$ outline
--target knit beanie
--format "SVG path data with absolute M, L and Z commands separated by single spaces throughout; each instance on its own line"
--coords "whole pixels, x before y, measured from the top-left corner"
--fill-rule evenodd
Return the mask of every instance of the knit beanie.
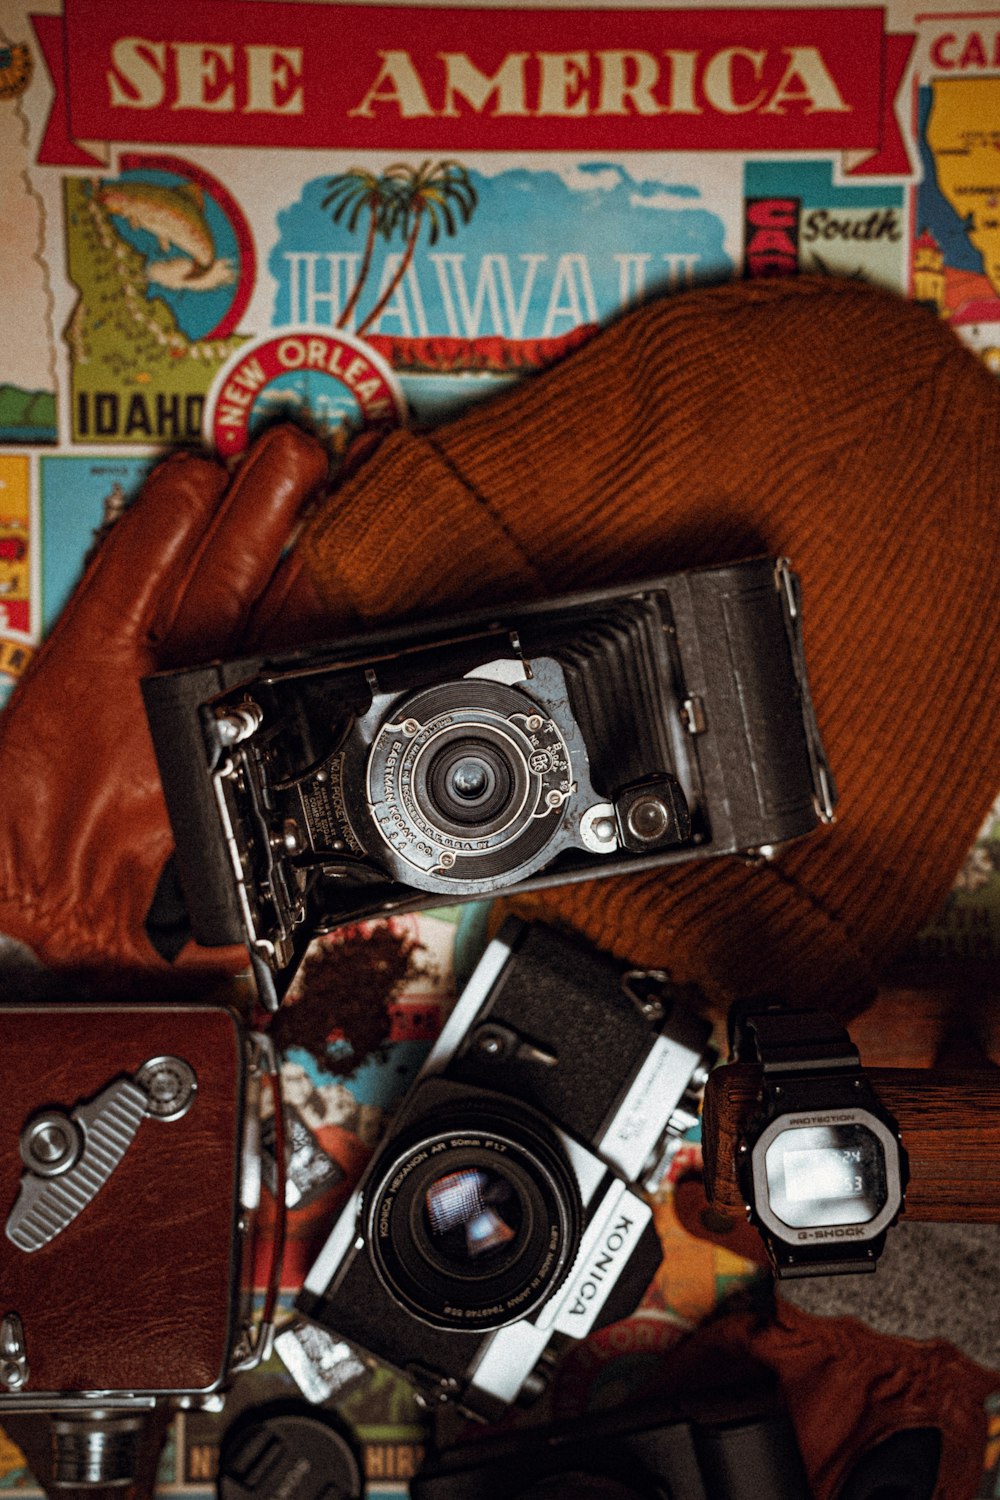
M 382 441 L 316 511 L 301 538 L 301 557 L 330 614 L 331 633 L 502 600 L 550 598 L 566 591 L 766 553 L 788 556 L 802 580 L 806 655 L 819 723 L 841 797 L 836 823 L 783 848 L 768 865 L 712 860 L 566 886 L 516 899 L 521 913 L 571 925 L 603 948 L 699 984 L 717 1001 L 764 992 L 850 1014 L 872 994 L 878 974 L 940 905 L 1000 783 L 1000 635 L 996 628 L 1000 565 L 1000 392 L 994 379 L 929 310 L 858 282 L 803 278 L 721 285 L 651 302 L 622 316 L 564 362 L 430 432 L 399 431 Z

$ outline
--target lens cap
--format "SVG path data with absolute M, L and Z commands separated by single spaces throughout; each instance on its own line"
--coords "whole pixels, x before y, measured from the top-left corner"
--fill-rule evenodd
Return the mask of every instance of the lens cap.
M 242 1414 L 224 1436 L 221 1444 L 217 1485 L 219 1500 L 300 1500 L 360 1500 L 364 1487 L 359 1459 L 347 1435 L 330 1414 L 302 1405 L 283 1403 L 275 1406 L 252 1409 Z

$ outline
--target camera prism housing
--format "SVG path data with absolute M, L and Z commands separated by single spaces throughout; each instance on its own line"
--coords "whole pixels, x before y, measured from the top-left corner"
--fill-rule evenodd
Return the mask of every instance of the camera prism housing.
M 637 1189 L 656 1189 L 674 1141 L 693 1124 L 712 1061 L 709 1023 L 678 1005 L 662 973 L 634 971 L 545 927 L 508 920 L 481 959 L 394 1124 L 307 1276 L 296 1308 L 354 1348 L 403 1372 L 428 1402 L 455 1400 L 468 1411 L 491 1420 L 531 1393 L 562 1346 L 634 1311 L 662 1258 L 650 1205 Z
M 313 935 L 354 919 L 694 859 L 768 851 L 831 817 L 835 798 L 807 686 L 797 579 L 785 561 L 765 557 L 665 576 L 641 583 L 416 624 L 277 656 L 262 656 L 152 676 L 143 691 L 177 849 L 177 866 L 194 936 L 204 946 L 247 942 L 265 1001 L 277 1004 Z

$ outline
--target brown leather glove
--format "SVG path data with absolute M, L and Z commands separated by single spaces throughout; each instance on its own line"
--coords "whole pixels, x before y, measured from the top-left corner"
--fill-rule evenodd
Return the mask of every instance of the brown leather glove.
M 139 687 L 141 677 L 162 668 L 233 654 L 241 642 L 249 613 L 266 589 L 304 504 L 327 477 L 327 456 L 319 441 L 288 425 L 269 429 L 250 449 L 231 478 L 222 464 L 186 453 L 173 454 L 155 469 L 135 502 L 111 531 L 0 719 L 0 931 L 25 942 L 46 964 L 62 967 L 167 969 L 144 929 L 153 896 L 173 846 Z M 195 950 L 192 944 L 183 959 L 232 971 L 246 964 L 244 949 Z
M 941 1454 L 934 1500 L 968 1500 L 979 1491 L 987 1432 L 984 1403 L 997 1389 L 998 1376 L 941 1340 L 922 1342 L 878 1333 L 852 1317 L 815 1317 L 780 1298 L 769 1308 L 760 1287 L 757 1306 L 746 1306 L 746 1299 L 736 1298 L 689 1336 L 667 1359 L 665 1390 L 690 1399 L 690 1391 L 758 1380 L 761 1365 L 778 1377 L 816 1500 L 836 1500 L 859 1461 L 892 1435 L 921 1428 L 940 1432 Z M 892 1490 L 868 1488 L 860 1493 L 887 1495 Z

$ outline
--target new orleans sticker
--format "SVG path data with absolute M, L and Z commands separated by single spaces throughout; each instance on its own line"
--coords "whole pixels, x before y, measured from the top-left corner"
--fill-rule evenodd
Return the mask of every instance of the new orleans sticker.
M 343 453 L 353 435 L 365 427 L 394 427 L 404 422 L 407 410 L 399 383 L 387 362 L 362 340 L 344 331 L 298 324 L 252 341 L 235 353 L 219 371 L 205 401 L 204 438 L 225 457 L 243 451 L 259 427 L 282 417 L 296 418 L 318 430 L 337 456 Z

